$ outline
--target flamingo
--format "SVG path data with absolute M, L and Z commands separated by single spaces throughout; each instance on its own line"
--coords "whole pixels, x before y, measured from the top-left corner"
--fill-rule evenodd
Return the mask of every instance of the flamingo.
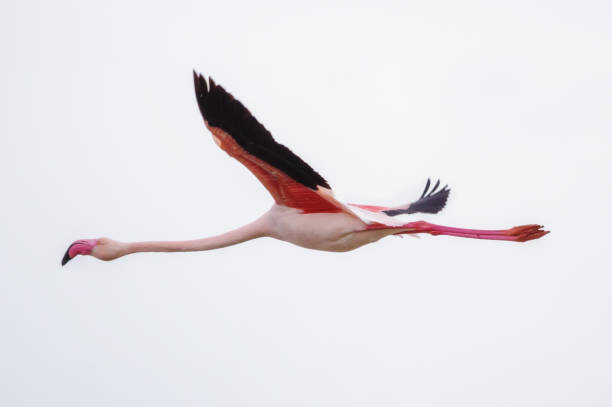
M 218 146 L 249 169 L 273 197 L 274 203 L 269 210 L 253 222 L 234 230 L 216 236 L 186 241 L 156 241 L 124 243 L 107 238 L 77 240 L 69 246 L 61 262 L 62 266 L 78 255 L 88 255 L 107 261 L 137 252 L 183 252 L 219 249 L 261 237 L 271 237 L 310 249 L 337 252 L 349 251 L 391 235 L 416 234 L 444 235 L 467 238 L 522 242 L 540 238 L 548 233 L 541 225 L 531 224 L 500 230 L 484 230 L 449 227 L 421 221 L 406 222 L 398 219 L 398 215 L 420 213 L 437 213 L 445 207 L 450 191 L 447 185 L 441 188 L 439 179 L 432 188 L 429 178 L 420 197 L 412 203 L 391 207 L 345 203 L 336 199 L 327 181 L 317 172 L 285 146 L 275 141 L 271 134 L 249 111 L 245 106 L 211 78 L 207 79 L 194 71 L 193 75 L 196 99 L 205 124 Z

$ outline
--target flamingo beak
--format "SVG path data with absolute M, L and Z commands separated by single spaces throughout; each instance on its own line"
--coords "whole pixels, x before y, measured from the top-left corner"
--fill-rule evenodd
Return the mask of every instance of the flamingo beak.
M 61 265 L 63 266 L 70 260 L 78 255 L 90 255 L 97 243 L 97 239 L 84 239 L 82 240 L 78 240 L 72 243 L 67 250 L 64 255 L 61 261 Z
M 71 260 L 71 258 L 69 254 L 70 248 L 73 246 L 70 246 L 65 253 L 61 261 L 61 265 L 64 266 L 67 262 Z

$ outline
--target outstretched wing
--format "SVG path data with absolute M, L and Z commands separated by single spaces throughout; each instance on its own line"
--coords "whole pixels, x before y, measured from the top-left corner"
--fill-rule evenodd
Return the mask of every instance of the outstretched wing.
M 439 212 L 445 207 L 450 191 L 447 185 L 437 192 L 436 191 L 440 184 L 439 179 L 430 192 L 429 190 L 432 180 L 428 179 L 424 190 L 421 196 L 417 201 L 404 205 L 396 207 L 390 207 L 354 204 L 350 203 L 346 204 L 348 208 L 359 216 L 363 220 L 367 222 L 374 222 L 386 225 L 395 225 L 398 221 L 392 220 L 392 217 L 403 214 L 422 213 L 429 213 L 434 214 Z
M 206 125 L 213 135 L 214 140 L 223 150 L 246 166 L 260 181 L 272 195 L 277 204 L 300 209 L 305 213 L 324 212 L 338 212 L 346 210 L 343 204 L 336 200 L 327 181 L 305 162 L 283 145 L 275 141 L 269 131 L 259 123 L 243 104 L 210 78 L 208 84 L 204 77 L 194 71 L 194 82 L 197 101 Z
M 446 184 L 440 191 L 436 192 L 436 191 L 440 184 L 440 180 L 437 181 L 432 190 L 428 193 L 431 183 L 430 179 L 428 179 L 424 190 L 421 196 L 417 201 L 413 202 L 406 206 L 395 208 L 391 208 L 383 211 L 390 216 L 396 216 L 401 214 L 426 213 L 435 214 L 439 212 L 445 207 L 450 191 L 450 190 Z

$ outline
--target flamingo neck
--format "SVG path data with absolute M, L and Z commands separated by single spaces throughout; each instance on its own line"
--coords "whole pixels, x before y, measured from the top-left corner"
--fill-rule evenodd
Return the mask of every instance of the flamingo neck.
M 202 251 L 211 250 L 226 247 L 269 235 L 265 216 L 255 221 L 242 227 L 216 236 L 193 240 L 177 241 L 159 241 L 137 242 L 126 243 L 123 255 L 141 252 L 179 252 Z

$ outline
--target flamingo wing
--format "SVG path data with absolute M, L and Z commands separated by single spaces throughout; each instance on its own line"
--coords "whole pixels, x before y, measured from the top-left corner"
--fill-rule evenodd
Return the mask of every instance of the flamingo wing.
M 195 92 L 200 111 L 207 127 L 211 132 L 217 145 L 248 168 L 259 180 L 270 193 L 277 204 L 299 209 L 306 213 L 351 211 L 335 199 L 328 183 L 323 177 L 285 146 L 275 141 L 270 133 L 249 111 L 244 105 L 209 77 L 208 84 L 204 77 L 194 71 Z

